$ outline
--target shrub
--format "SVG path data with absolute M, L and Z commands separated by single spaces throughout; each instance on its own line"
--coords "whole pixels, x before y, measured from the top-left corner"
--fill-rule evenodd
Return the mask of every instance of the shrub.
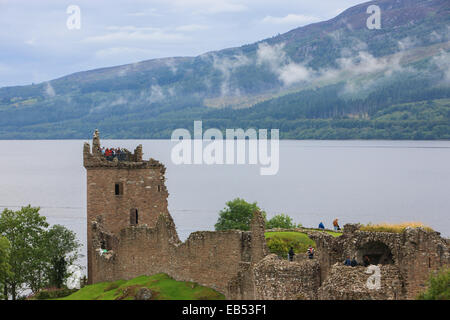
M 423 300 L 450 300 L 450 268 L 447 267 L 440 270 L 437 274 L 430 276 L 428 283 L 428 289 L 417 298 Z
M 296 254 L 305 254 L 307 250 L 310 245 L 315 247 L 314 241 L 309 238 L 306 234 L 298 232 L 268 232 L 266 236 L 266 243 L 268 248 L 270 252 L 278 255 L 283 258 L 287 258 L 288 252 L 291 246 Z
M 267 246 L 270 252 L 282 257 L 286 257 L 287 254 L 290 248 L 288 246 L 288 242 L 284 240 L 277 236 L 275 236 L 267 240 Z
M 293 221 L 292 218 L 285 214 L 279 214 L 277 215 L 276 215 L 266 222 L 266 228 L 269 229 L 278 228 L 289 229 L 293 229 L 297 227 L 301 227 L 301 223 L 297 226 Z
M 40 291 L 34 296 L 35 299 L 40 300 L 55 299 L 64 297 L 68 296 L 77 291 L 77 289 L 72 289 L 64 288 L 60 289 L 54 288 L 48 288 Z
M 237 198 L 233 200 L 226 203 L 227 207 L 220 211 L 218 220 L 215 226 L 215 230 L 219 231 L 235 229 L 239 230 L 248 231 L 250 228 L 250 224 L 253 217 L 253 213 L 256 211 L 261 211 L 256 202 L 252 203 L 248 203 L 243 199 Z M 261 212 L 264 218 L 265 220 L 265 212 Z

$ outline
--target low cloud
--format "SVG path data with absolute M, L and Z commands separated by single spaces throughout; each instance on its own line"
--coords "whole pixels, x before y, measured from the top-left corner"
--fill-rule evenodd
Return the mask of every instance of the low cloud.
M 305 66 L 305 65 L 292 62 L 285 52 L 284 49 L 285 44 L 279 44 L 271 46 L 266 43 L 262 43 L 258 45 L 257 56 L 257 65 L 268 65 L 272 72 L 276 74 L 279 80 L 283 82 L 284 85 L 289 86 L 299 82 L 311 80 L 313 76 L 313 70 Z
M 302 81 L 306 81 L 311 80 L 311 70 L 302 65 L 293 63 L 284 66 L 280 69 L 279 74 L 279 78 L 284 84 L 288 86 Z
M 159 85 L 152 85 L 150 89 L 150 96 L 148 100 L 151 103 L 162 101 L 165 97 L 165 96 L 162 89 Z
M 50 83 L 51 82 L 47 82 L 46 85 L 45 89 L 45 93 L 50 97 L 54 97 L 56 94 L 54 89 Z
M 287 58 L 284 49 L 285 44 L 284 43 L 271 46 L 266 43 L 261 43 L 258 45 L 257 56 L 257 64 L 262 65 L 267 64 L 274 70 L 279 69 L 281 65 L 285 64 L 287 62 Z
M 419 42 L 417 38 L 406 37 L 398 41 L 398 47 L 400 51 L 402 51 L 410 49 L 419 45 Z
M 440 54 L 434 57 L 433 58 L 433 62 L 443 74 L 443 84 L 446 85 L 450 85 L 450 52 L 445 51 L 441 50 Z
M 173 74 L 176 74 L 178 70 L 175 60 L 176 59 L 171 58 L 167 58 L 165 61 L 166 64 L 170 69 Z
M 213 67 L 218 70 L 222 73 L 223 79 L 221 86 L 221 92 L 222 96 L 226 96 L 231 94 L 234 95 L 239 95 L 240 93 L 238 89 L 233 91 L 230 84 L 231 75 L 236 69 L 243 66 L 248 65 L 253 63 L 249 58 L 242 54 L 238 54 L 230 58 L 226 57 L 224 58 L 213 55 Z

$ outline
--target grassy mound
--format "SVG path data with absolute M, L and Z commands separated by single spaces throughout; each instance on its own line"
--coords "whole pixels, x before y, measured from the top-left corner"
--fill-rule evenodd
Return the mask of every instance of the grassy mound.
M 281 231 L 279 232 L 276 231 L 272 232 L 266 232 L 265 235 L 267 245 L 270 252 L 278 255 L 283 258 L 286 258 L 290 247 L 293 247 L 295 254 L 305 254 L 307 250 L 310 245 L 315 248 L 315 242 L 311 239 L 310 239 L 306 233 L 295 231 Z M 328 233 L 335 237 L 339 236 L 343 233 L 339 233 L 331 231 L 320 231 Z
M 213 289 L 198 285 L 197 283 L 191 282 L 176 281 L 164 273 L 148 276 L 142 276 L 129 280 L 120 280 L 113 282 L 104 282 L 86 286 L 72 294 L 58 300 L 134 300 L 137 293 L 141 288 L 149 288 L 153 293 L 152 300 L 222 300 L 226 298 L 223 295 Z

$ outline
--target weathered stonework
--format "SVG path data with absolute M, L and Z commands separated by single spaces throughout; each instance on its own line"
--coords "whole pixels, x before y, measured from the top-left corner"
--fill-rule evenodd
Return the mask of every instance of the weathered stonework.
M 205 231 L 192 233 L 184 243 L 179 240 L 173 220 L 167 209 L 167 201 L 168 193 L 164 184 L 164 166 L 155 160 L 142 161 L 142 146 L 138 147 L 130 157 L 133 161 L 108 161 L 100 152 L 100 140 L 97 132 L 94 136 L 92 152 L 87 142 L 84 147 L 84 165 L 87 169 L 88 199 L 87 207 L 88 233 L 88 277 L 90 283 L 132 278 L 141 275 L 150 275 L 163 272 L 177 280 L 192 281 L 213 288 L 233 299 L 252 298 L 254 289 L 251 270 L 252 266 L 267 254 L 264 238 L 264 220 L 259 212 L 255 212 L 250 231 L 223 231 L 217 232 Z M 133 218 L 138 211 L 137 223 Z M 117 189 L 115 184 L 122 184 Z
M 450 256 L 446 239 L 442 238 L 438 232 L 427 231 L 422 228 L 407 228 L 403 233 L 376 232 L 360 231 L 358 225 L 349 224 L 344 226 L 344 234 L 339 237 L 333 237 L 325 233 L 312 232 L 308 235 L 316 241 L 319 261 L 320 261 L 322 282 L 340 271 L 332 270 L 332 265 L 343 262 L 347 256 L 354 257 L 361 263 L 364 255 L 372 256 L 372 261 L 377 259 L 376 264 L 381 265 L 395 266 L 395 274 L 399 274 L 404 290 L 404 295 L 397 294 L 396 299 L 404 298 L 413 300 L 419 293 L 425 289 L 425 285 L 431 273 L 436 271 L 450 263 Z M 350 268 L 345 271 L 353 270 L 358 273 L 358 269 Z M 393 295 L 385 294 L 386 299 Z M 385 269 L 388 273 L 394 269 Z M 379 297 L 382 295 L 374 295 Z
M 367 274 L 367 268 L 362 266 L 352 267 L 345 266 L 341 263 L 337 263 L 331 267 L 329 276 L 318 290 L 318 298 L 322 300 L 396 300 L 405 298 L 405 292 L 404 283 L 399 268 L 392 265 L 380 265 L 380 289 L 369 289 L 367 282 L 369 278 L 373 273 Z
M 317 299 L 317 291 L 320 285 L 320 266 L 318 260 L 312 259 L 306 259 L 299 262 L 290 262 L 286 260 L 282 260 L 275 255 L 273 254 L 267 256 L 256 265 L 254 269 L 255 295 L 255 299 L 268 300 L 295 300 L 299 299 L 306 300 L 312 300 Z

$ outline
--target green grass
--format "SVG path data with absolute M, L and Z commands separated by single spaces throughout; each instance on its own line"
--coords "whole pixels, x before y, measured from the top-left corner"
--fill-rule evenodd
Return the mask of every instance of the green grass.
M 402 223 L 393 224 L 391 223 L 369 224 L 362 226 L 361 226 L 359 230 L 364 231 L 381 232 L 400 233 L 404 232 L 407 227 L 415 228 L 419 228 L 420 227 L 426 230 L 427 231 L 433 231 L 433 229 L 427 226 L 420 222 L 404 222 Z
M 205 287 L 193 282 L 189 282 L 177 281 L 165 274 L 161 273 L 150 276 L 141 276 L 127 281 L 123 280 L 112 282 L 104 282 L 86 286 L 69 296 L 59 299 L 60 300 L 133 300 L 136 294 L 140 288 L 148 288 L 152 290 L 154 300 L 222 300 L 226 298 L 223 295 L 213 289 Z
M 315 231 L 324 232 L 329 234 L 333 236 L 333 237 L 337 237 L 342 235 L 342 230 L 341 232 L 337 232 L 329 230 L 323 230 L 316 228 L 304 228 L 307 230 L 311 231 Z
M 278 237 L 291 241 L 300 241 L 304 243 L 310 244 L 314 244 L 314 241 L 310 239 L 307 235 L 307 234 L 299 232 L 266 232 L 265 234 L 266 240 L 274 237 Z
M 283 258 L 286 258 L 288 252 L 291 246 L 296 254 L 304 254 L 310 245 L 315 248 L 315 243 L 306 233 L 295 231 L 282 231 L 278 232 L 274 231 L 275 232 L 266 232 L 265 236 L 269 250 L 270 252 L 278 255 Z M 325 232 L 335 237 L 340 236 L 342 233 L 335 232 L 326 230 L 328 231 L 319 231 L 321 232 Z

